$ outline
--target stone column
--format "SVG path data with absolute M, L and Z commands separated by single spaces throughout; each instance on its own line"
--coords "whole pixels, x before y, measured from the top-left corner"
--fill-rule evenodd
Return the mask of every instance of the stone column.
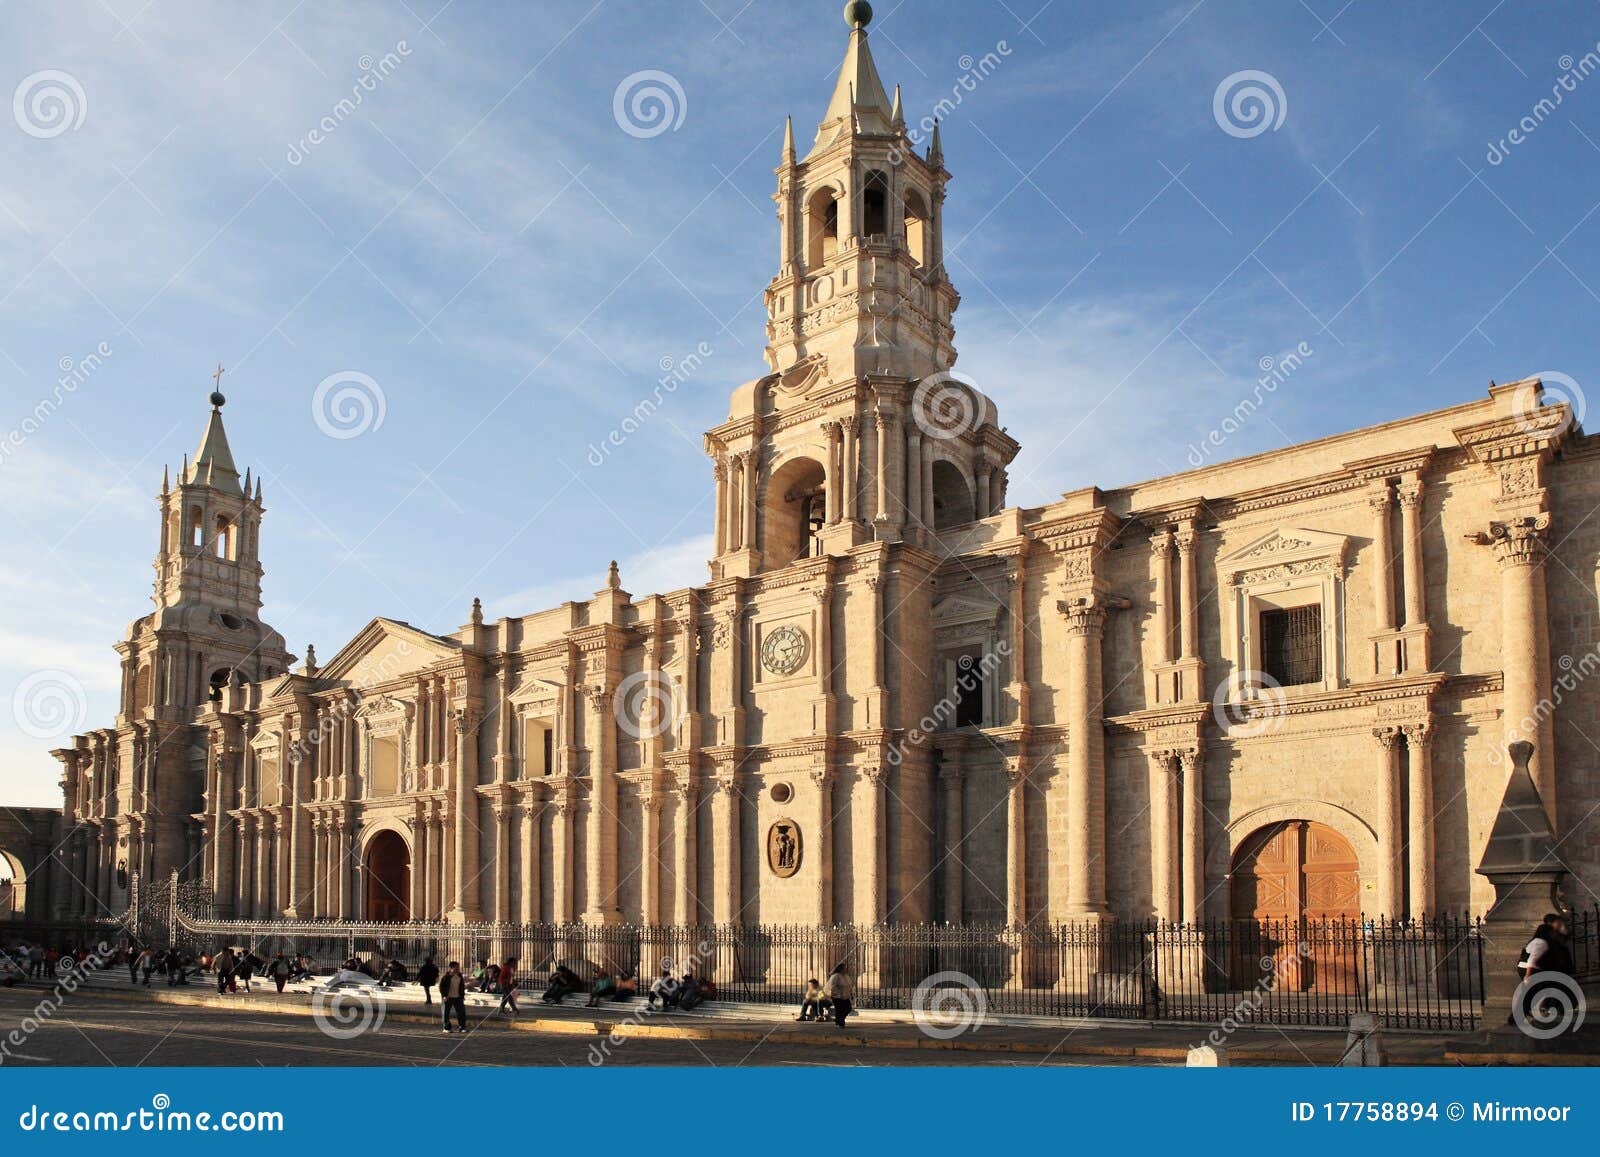
M 907 439 L 907 458 L 905 471 L 906 493 L 905 500 L 909 521 L 913 524 L 919 524 L 923 519 L 922 508 L 921 431 L 913 422 L 908 432 Z
M 1183 858 L 1179 851 L 1180 805 L 1177 788 L 1179 775 L 1177 754 L 1171 751 L 1151 752 L 1149 764 L 1150 820 L 1150 852 L 1153 913 L 1158 920 L 1176 922 L 1182 919 L 1181 895 Z
M 1405 625 L 1412 626 L 1426 623 L 1423 550 L 1421 538 L 1421 500 L 1424 484 L 1414 476 L 1403 480 L 1398 492 L 1402 515 L 1402 543 L 1404 566 L 1404 603 Z
M 990 471 L 980 455 L 974 465 L 974 472 L 977 484 L 977 518 L 982 519 L 988 517 L 992 513 L 991 484 Z
M 1408 724 L 1403 727 L 1408 753 L 1408 845 L 1407 914 L 1414 918 L 1435 914 L 1434 875 L 1434 817 L 1431 745 L 1432 727 L 1426 724 Z
M 817 923 L 831 926 L 834 922 L 834 876 L 832 832 L 833 824 L 833 787 L 836 777 L 834 771 L 824 763 L 810 771 L 810 777 L 815 789 L 815 809 L 812 821 L 815 834 L 811 841 L 812 849 L 802 854 L 810 856 L 818 871 L 818 892 Z
M 586 822 L 585 921 L 592 923 L 615 923 L 621 918 L 616 895 L 618 835 L 615 731 L 616 723 L 612 707 L 613 688 L 590 685 L 585 689 L 590 710 L 586 723 L 589 752 L 588 770 L 589 796 Z
M 696 861 L 697 797 L 691 771 L 686 768 L 678 789 L 678 819 L 675 833 L 674 872 L 678 895 L 675 917 L 677 924 L 693 924 L 698 922 L 696 901 Z
M 470 706 L 455 710 L 456 749 L 455 770 L 455 883 L 452 916 L 463 923 L 482 921 L 478 883 L 480 862 L 479 811 L 476 789 L 478 780 L 477 737 L 477 714 Z
M 1026 599 L 1027 555 L 1019 552 L 1011 562 L 1007 571 L 1010 619 L 1012 628 L 1010 666 L 1011 683 L 1009 690 L 1015 704 L 1016 716 L 1013 722 L 1018 726 L 1027 727 L 1031 720 L 1031 692 L 1027 677 L 1027 640 L 1028 621 Z
M 226 750 L 218 750 L 213 758 L 216 771 L 216 798 L 210 802 L 216 821 L 213 876 L 214 890 L 219 902 L 218 909 L 222 916 L 231 916 L 238 911 L 235 905 L 237 882 L 235 871 L 237 856 L 237 823 L 228 813 L 235 805 L 234 768 L 235 754 Z
M 1508 741 L 1525 740 L 1535 745 L 1528 771 L 1554 828 L 1559 829 L 1550 719 L 1549 688 L 1545 563 L 1548 552 L 1549 513 L 1544 513 L 1491 525 L 1489 536 L 1495 547 L 1500 570 L 1503 674 L 1502 715 Z
M 840 423 L 843 438 L 841 479 L 842 493 L 842 519 L 853 521 L 857 519 L 857 475 L 858 449 L 857 418 L 853 415 L 842 417 Z
M 742 501 L 743 518 L 744 522 L 741 534 L 741 546 L 748 550 L 754 550 L 757 542 L 757 526 L 756 522 L 757 502 L 758 462 L 754 452 L 747 452 L 743 455 L 744 475 L 744 487 Z
M 558 924 L 573 923 L 572 898 L 573 866 L 571 849 L 572 807 L 570 788 L 563 788 L 560 795 L 550 803 L 551 818 L 552 866 L 554 877 L 552 884 L 553 903 L 552 920 Z
M 1153 598 L 1154 604 L 1155 662 L 1163 664 L 1172 661 L 1172 562 L 1174 547 L 1171 527 L 1164 527 L 1151 539 L 1151 561 L 1154 583 Z
M 641 873 L 640 894 L 640 923 L 648 925 L 660 924 L 660 810 L 662 798 L 654 783 L 648 783 L 640 793 L 641 823 L 640 869 Z
M 1179 528 L 1174 540 L 1178 552 L 1180 599 L 1180 659 L 1192 659 L 1198 657 L 1198 585 L 1195 530 L 1192 522 L 1188 522 Z M 1189 698 L 1197 697 L 1199 689 L 1194 688 Z
M 425 827 L 426 855 L 423 867 L 425 878 L 423 913 L 425 919 L 439 919 L 443 912 L 442 895 L 442 828 L 438 804 L 428 804 L 425 816 Z
M 731 924 L 739 922 L 741 913 L 740 802 L 740 788 L 736 774 L 730 772 L 717 775 L 710 784 L 714 792 L 712 804 L 713 844 L 718 859 L 713 876 L 715 883 L 712 910 L 714 923 Z
M 1004 770 L 1008 785 L 1007 796 L 1007 871 L 1006 886 L 1007 924 L 1012 927 L 1023 927 L 1027 921 L 1026 869 L 1027 861 L 1026 815 L 1026 794 L 1028 777 L 1020 759 L 1007 757 Z
M 288 895 L 284 913 L 288 918 L 297 918 L 306 910 L 306 873 L 311 855 L 309 817 L 305 807 L 307 764 L 302 749 L 292 745 L 286 754 L 291 771 L 291 789 L 289 795 L 291 848 L 287 881 Z
M 352 919 L 356 907 L 352 897 L 351 879 L 352 873 L 353 841 L 347 816 L 341 811 L 336 817 L 336 838 L 338 853 L 338 894 L 336 908 L 338 918 L 342 920 Z
M 269 818 L 263 811 L 255 817 L 253 833 L 254 872 L 252 906 L 252 913 L 257 919 L 269 916 L 270 901 Z
M 729 498 L 727 483 L 727 468 L 723 458 L 718 457 L 713 464 L 716 521 L 714 557 L 720 557 L 728 551 Z
M 1373 516 L 1374 555 L 1373 560 L 1373 594 L 1375 606 L 1375 629 L 1381 633 L 1394 629 L 1393 550 L 1391 538 L 1391 516 L 1392 500 L 1391 485 L 1386 479 L 1375 483 L 1367 497 Z
M 838 522 L 840 517 L 840 497 L 842 493 L 841 477 L 840 430 L 838 421 L 824 421 L 822 425 L 826 446 L 826 474 L 824 491 L 826 524 L 831 526 Z
M 495 920 L 500 923 L 509 923 L 512 919 L 511 890 L 511 834 L 512 806 L 497 800 L 492 807 L 496 823 L 495 876 Z
M 1105 914 L 1104 744 L 1101 645 L 1106 607 L 1093 600 L 1062 604 L 1068 635 L 1065 684 L 1066 722 L 1070 730 L 1066 766 L 1068 781 L 1066 791 L 1069 860 L 1066 908 L 1069 919 Z
M 964 788 L 965 774 L 960 762 L 960 751 L 951 748 L 939 773 L 944 789 L 944 832 L 945 854 L 943 869 L 943 904 L 945 921 L 958 924 L 962 922 L 964 911 L 964 876 L 965 870 L 963 853 L 964 829 Z
M 744 489 L 744 455 L 735 454 L 728 457 L 725 516 L 727 520 L 725 535 L 728 550 L 737 550 L 742 544 Z
M 1403 834 L 1401 819 L 1400 759 L 1401 731 L 1396 727 L 1377 727 L 1372 731 L 1382 747 L 1383 755 L 1377 778 L 1376 805 L 1374 817 L 1378 843 L 1377 915 L 1389 919 L 1399 919 L 1404 913 Z
M 862 847 L 856 856 L 856 869 L 860 876 L 855 923 L 879 925 L 887 920 L 887 899 L 888 867 L 885 804 L 887 769 L 880 766 L 862 768 L 860 785 L 863 813 L 860 834 Z
M 889 498 L 889 458 L 888 451 L 893 431 L 893 416 L 880 410 L 875 415 L 876 433 L 875 521 L 896 521 L 891 517 Z
M 525 925 L 537 924 L 541 919 L 539 832 L 540 824 L 539 803 L 530 797 L 524 801 L 518 811 L 521 830 L 521 862 L 520 883 L 521 903 L 520 920 Z
M 1204 790 L 1204 751 L 1196 748 L 1178 753 L 1182 775 L 1182 839 L 1182 918 L 1188 924 L 1199 924 L 1205 920 L 1206 885 L 1205 865 L 1206 861 Z

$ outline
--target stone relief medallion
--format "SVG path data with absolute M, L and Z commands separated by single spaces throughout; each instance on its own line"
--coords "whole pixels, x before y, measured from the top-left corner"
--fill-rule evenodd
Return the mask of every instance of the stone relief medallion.
M 773 823 L 769 829 L 767 840 L 767 857 L 770 870 L 778 878 L 790 878 L 798 872 L 801 861 L 802 845 L 799 825 L 790 819 L 782 818 Z
M 808 656 L 809 642 L 803 630 L 793 625 L 783 625 L 767 634 L 763 642 L 761 656 L 763 665 L 767 671 L 779 676 L 792 675 L 801 668 Z

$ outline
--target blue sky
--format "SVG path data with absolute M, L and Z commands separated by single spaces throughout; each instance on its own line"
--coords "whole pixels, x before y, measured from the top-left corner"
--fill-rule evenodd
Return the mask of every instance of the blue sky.
M 161 468 L 195 449 L 219 361 L 234 454 L 265 477 L 266 616 L 300 654 L 313 641 L 325 660 L 375 613 L 453 630 L 479 595 L 491 614 L 530 612 L 595 590 L 614 556 L 635 595 L 699 582 L 710 547 L 710 474 L 699 433 L 723 419 L 730 389 L 763 372 L 761 292 L 777 260 L 771 195 L 785 114 L 809 143 L 846 43 L 837 3 L 784 0 L 343 3 L 9 2 L 0 7 L 0 96 L 13 92 L 12 117 L 0 116 L 0 431 L 9 431 L 0 460 L 0 696 L 0 800 L 57 803 L 50 726 L 16 708 L 42 682 L 67 680 L 61 731 L 111 722 L 118 674 L 112 644 L 147 607 Z M 1177 4 L 884 0 L 870 34 L 880 71 L 918 121 L 989 53 L 997 62 L 945 119 L 947 264 L 964 301 L 956 317 L 961 369 L 984 387 L 1022 444 L 1010 496 L 1032 506 L 1089 483 L 1108 487 L 1182 469 L 1256 382 L 1263 361 L 1304 346 L 1304 364 L 1213 455 L 1227 458 L 1480 397 L 1488 381 L 1552 372 L 1588 384 L 1600 307 L 1600 75 L 1573 79 L 1600 39 L 1600 4 L 1464 2 L 1409 6 L 1326 0 Z M 674 127 L 649 137 L 624 132 L 613 111 L 619 84 L 644 69 L 671 76 Z M 704 348 L 701 366 L 597 467 L 589 454 L 673 364 Z M 313 412 L 318 383 L 344 373 L 383 408 L 357 437 Z M 1213 101 L 1226 79 L 1248 70 L 1271 76 L 1272 128 L 1218 118 Z M 61 373 L 103 346 L 100 364 L 40 423 L 26 421 Z M 1526 116 L 1535 127 L 1488 156 Z M 1559 108 L 1534 111 L 1567 76 Z

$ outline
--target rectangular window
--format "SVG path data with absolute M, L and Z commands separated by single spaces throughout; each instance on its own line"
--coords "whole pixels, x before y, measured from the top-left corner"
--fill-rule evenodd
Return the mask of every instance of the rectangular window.
M 1323 676 L 1322 645 L 1322 609 L 1319 604 L 1292 608 L 1263 610 L 1259 619 L 1261 665 L 1263 673 L 1283 687 L 1321 682 Z
M 955 727 L 984 726 L 984 672 L 975 657 L 963 655 L 956 660 L 955 711 Z

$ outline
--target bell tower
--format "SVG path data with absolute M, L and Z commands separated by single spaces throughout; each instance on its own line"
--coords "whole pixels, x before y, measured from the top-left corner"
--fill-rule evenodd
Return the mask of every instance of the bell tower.
M 993 515 L 1005 502 L 1006 469 L 1019 447 L 997 424 L 994 403 L 950 372 L 956 359 L 951 318 L 960 301 L 943 265 L 943 209 L 947 180 L 937 125 L 921 153 L 907 130 L 898 87 L 890 98 L 869 49 L 870 3 L 852 0 L 843 12 L 850 31 L 842 65 L 815 138 L 803 159 L 796 149 L 792 120 L 786 125 L 775 199 L 779 229 L 779 270 L 765 290 L 768 374 L 733 391 L 728 420 L 705 435 L 716 481 L 717 507 L 713 578 L 748 577 L 882 540 L 930 547 L 944 531 Z
M 915 378 L 951 368 L 956 359 L 951 318 L 960 299 L 944 271 L 942 247 L 942 210 L 947 180 L 937 126 L 925 152 L 919 155 L 906 131 L 898 86 L 891 101 L 879 76 L 867 40 L 872 6 L 860 0 L 845 6 L 850 38 L 834 89 L 809 152 L 798 160 L 791 123 L 787 126 L 775 197 L 780 228 L 780 268 L 766 292 L 769 367 L 776 372 L 825 354 L 832 376 L 882 374 Z
M 259 534 L 264 510 L 260 480 L 238 473 L 221 415 L 226 400 L 219 388 L 210 394 L 211 412 L 193 460 L 185 459 L 175 481 L 164 471 L 158 502 L 161 518 L 153 591 L 154 613 L 135 622 L 120 649 L 124 660 L 123 717 L 133 719 L 166 709 L 186 710 L 205 705 L 230 680 L 260 682 L 285 673 L 292 661 L 279 634 L 260 622 L 263 571 L 259 555 Z

